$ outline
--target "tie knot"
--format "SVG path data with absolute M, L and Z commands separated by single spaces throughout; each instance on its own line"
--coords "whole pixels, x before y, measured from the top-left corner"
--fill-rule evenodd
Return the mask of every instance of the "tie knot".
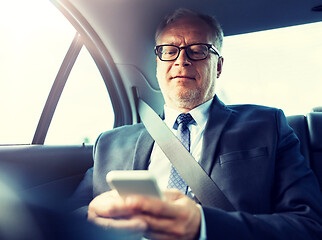
M 185 126 L 187 126 L 193 119 L 190 113 L 182 113 L 177 117 L 177 121 L 178 125 L 183 124 Z

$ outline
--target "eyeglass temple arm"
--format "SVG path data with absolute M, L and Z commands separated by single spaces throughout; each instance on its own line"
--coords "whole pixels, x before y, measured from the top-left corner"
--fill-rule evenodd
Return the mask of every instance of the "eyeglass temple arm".
M 212 46 L 211 44 L 210 49 L 214 51 L 214 53 L 218 55 L 220 57 L 222 57 L 218 49 L 213 45 Z

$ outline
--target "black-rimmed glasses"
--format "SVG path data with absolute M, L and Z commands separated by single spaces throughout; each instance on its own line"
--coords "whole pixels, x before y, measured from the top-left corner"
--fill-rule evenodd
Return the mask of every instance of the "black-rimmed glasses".
M 173 61 L 177 59 L 181 51 L 181 50 L 185 49 L 186 51 L 187 57 L 191 60 L 203 60 L 207 58 L 209 54 L 209 53 L 213 53 L 221 57 L 218 50 L 211 44 L 201 43 L 197 43 L 195 44 L 191 44 L 184 47 L 180 47 L 173 45 L 157 45 L 155 48 L 155 53 L 159 58 L 162 61 Z

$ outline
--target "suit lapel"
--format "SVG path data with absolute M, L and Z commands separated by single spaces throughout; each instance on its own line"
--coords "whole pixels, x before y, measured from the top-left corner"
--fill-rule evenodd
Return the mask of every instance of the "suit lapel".
M 205 129 L 204 136 L 203 144 L 202 153 L 200 164 L 207 173 L 209 175 L 212 167 L 214 158 L 220 137 L 231 115 L 232 110 L 228 108 L 215 96 L 209 112 L 209 118 Z M 134 150 L 133 169 L 137 170 L 148 169 L 149 161 L 153 147 L 154 141 L 150 135 L 144 127 L 142 131 L 139 136 Z
M 153 147 L 154 141 L 152 137 L 150 135 L 144 127 L 142 131 L 142 132 L 139 136 L 134 150 L 133 169 L 136 170 L 144 170 L 148 168 L 149 162 L 149 161 Z
M 216 153 L 217 148 L 220 137 L 227 123 L 230 116 L 233 111 L 228 108 L 215 96 L 209 112 L 209 116 L 207 124 L 205 129 L 204 136 L 203 144 L 202 153 L 200 164 L 207 173 L 209 176 L 214 162 L 214 157 Z

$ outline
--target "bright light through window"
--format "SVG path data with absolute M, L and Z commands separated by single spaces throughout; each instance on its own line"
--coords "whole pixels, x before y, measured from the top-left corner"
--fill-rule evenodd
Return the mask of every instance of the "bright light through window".
M 0 144 L 29 144 L 32 140 L 42 111 L 51 88 L 61 64 L 73 39 L 76 31 L 68 21 L 49 0 L 17 0 L 15 1 L 7 1 L 1 4 L 0 13 L 0 112 L 1 116 L 0 125 Z M 86 48 L 83 48 L 80 57 L 74 66 L 82 66 L 82 71 L 72 71 L 72 83 L 67 82 L 67 94 L 64 89 L 62 96 L 64 103 L 59 102 L 49 131 L 48 144 L 80 144 L 84 142 L 92 144 L 100 132 L 113 128 L 114 116 L 106 89 L 96 66 Z M 68 104 L 74 101 L 76 103 L 73 107 Z M 82 111 L 71 111 L 82 107 Z M 82 113 L 78 117 L 75 113 Z M 83 90 L 81 97 L 78 95 Z M 59 104 L 67 104 L 63 107 Z
M 224 60 L 223 72 L 221 77 L 217 82 L 219 95 L 226 104 L 232 104 L 245 103 L 265 105 L 280 108 L 284 111 L 286 115 L 305 114 L 311 111 L 312 108 L 317 106 L 322 105 L 322 63 L 321 59 L 322 53 L 322 22 L 310 24 L 279 29 L 226 37 L 224 40 L 223 52 Z
M 1 116 L 0 133 L 0 144 L 23 143 L 31 143 L 40 116 L 53 82 L 63 59 L 75 34 L 75 30 L 71 25 L 50 1 L 38 0 L 24 1 L 26 0 L 19 0 L 17 1 L 2 1 L 0 12 L 0 112 Z

